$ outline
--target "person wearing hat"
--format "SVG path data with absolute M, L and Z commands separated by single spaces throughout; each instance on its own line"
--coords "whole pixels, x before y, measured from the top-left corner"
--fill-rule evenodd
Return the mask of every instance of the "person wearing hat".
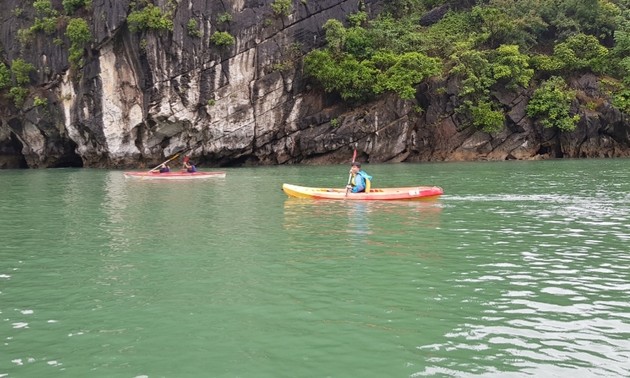
M 195 166 L 190 160 L 189 156 L 185 156 L 183 160 L 183 170 L 184 170 L 189 173 L 192 173 L 197 171 Z
M 351 168 L 350 173 L 351 177 L 350 184 L 345 188 L 353 193 L 366 192 L 370 191 L 372 176 L 368 175 L 366 172 L 361 169 L 361 163 L 357 162 L 353 162 Z

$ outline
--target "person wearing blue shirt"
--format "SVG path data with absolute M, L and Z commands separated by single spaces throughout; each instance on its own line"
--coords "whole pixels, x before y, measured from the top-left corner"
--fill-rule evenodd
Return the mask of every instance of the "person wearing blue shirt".
M 183 170 L 184 170 L 189 173 L 192 173 L 197 171 L 195 165 L 191 162 L 190 161 L 188 156 L 186 156 L 183 161 Z
M 166 163 L 162 163 L 159 167 L 159 173 L 165 173 L 170 172 L 170 168 Z
M 348 185 L 346 189 L 353 193 L 369 192 L 371 185 L 372 176 L 368 175 L 366 172 L 361 169 L 361 163 L 355 161 L 352 165 L 350 172 L 351 178 L 350 184 Z

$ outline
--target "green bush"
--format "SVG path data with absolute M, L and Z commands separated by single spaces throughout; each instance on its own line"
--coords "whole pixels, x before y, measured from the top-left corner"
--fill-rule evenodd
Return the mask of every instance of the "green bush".
M 48 100 L 45 98 L 41 98 L 37 96 L 35 96 L 33 104 L 37 107 L 41 106 L 43 107 L 47 105 L 48 104 Z
M 74 67 L 82 65 L 82 61 L 85 45 L 93 39 L 87 22 L 81 18 L 74 18 L 69 21 L 65 35 L 67 36 L 71 43 L 69 50 L 69 61 Z
M 600 44 L 596 37 L 590 35 L 579 34 L 568 37 L 564 42 L 556 44 L 554 50 L 554 58 L 563 63 L 563 68 L 569 71 L 588 70 L 598 73 L 602 73 L 606 72 L 608 59 L 609 59 L 608 49 Z
M 449 59 L 453 65 L 449 73 L 459 76 L 461 80 L 459 95 L 460 97 L 473 96 L 484 96 L 489 93 L 489 89 L 495 82 L 489 60 L 486 52 L 478 50 L 472 49 L 465 43 L 461 43 L 454 54 L 449 57 Z
M 529 57 L 524 54 L 520 54 L 518 45 L 501 45 L 493 52 L 491 67 L 494 80 L 506 80 L 508 88 L 513 89 L 517 88 L 518 86 L 527 87 L 534 74 L 534 70 L 529 67 Z
M 162 9 L 150 3 L 142 9 L 133 11 L 126 17 L 129 24 L 129 27 L 132 32 L 136 32 L 148 29 L 157 31 L 164 30 L 172 31 L 174 26 L 169 14 L 162 13 Z
M 19 108 L 23 105 L 29 93 L 28 89 L 22 87 L 16 86 L 17 87 L 13 87 L 9 90 L 8 97 L 12 99 L 14 103 L 15 106 Z
M 627 114 L 630 114 L 630 89 L 625 88 L 613 94 L 613 102 L 612 100 L 613 105 L 621 111 Z
M 33 6 L 35 9 L 37 14 L 40 15 L 48 17 L 54 17 L 58 16 L 58 12 L 54 9 L 50 0 L 36 0 L 33 2 Z
M 211 37 L 210 38 L 210 42 L 217 46 L 229 46 L 234 44 L 235 43 L 235 39 L 232 35 L 227 32 L 222 32 L 218 31 L 214 33 L 213 33 Z
M 441 62 L 436 58 L 431 58 L 421 53 L 414 52 L 410 52 L 399 55 L 385 52 L 379 52 L 373 56 L 371 62 L 377 67 L 382 67 L 382 69 L 377 75 L 377 80 L 373 87 L 374 92 L 378 94 L 386 90 L 392 91 L 396 93 L 403 99 L 411 99 L 415 97 L 416 90 L 416 86 L 428 77 L 440 75 L 441 69 Z
M 323 25 L 323 29 L 325 32 L 325 36 L 328 48 L 336 53 L 341 53 L 345 47 L 346 35 L 347 33 L 345 28 L 341 22 L 335 19 L 330 19 Z
M 82 7 L 90 7 L 91 5 L 91 0 L 63 0 L 62 5 L 66 14 L 70 15 L 72 14 L 78 9 Z
M 194 19 L 189 19 L 187 26 L 188 34 L 193 37 L 201 37 L 202 33 L 197 24 L 197 21 Z
M 92 35 L 88 24 L 86 20 L 81 18 L 72 18 L 68 23 L 65 34 L 68 38 L 72 44 L 80 45 L 83 46 L 92 40 Z
M 11 73 L 9 69 L 4 63 L 0 62 L 0 90 L 1 90 L 8 87 L 11 83 Z
M 292 10 L 292 1 L 290 0 L 274 0 L 272 4 L 271 3 L 271 7 L 274 13 L 275 14 L 279 16 L 287 16 L 291 14 Z
M 34 23 L 29 30 L 33 32 L 43 31 L 46 35 L 51 35 L 56 32 L 57 28 L 58 18 L 56 17 L 47 17 L 43 18 L 35 18 Z
M 352 27 L 359 27 L 363 26 L 367 23 L 368 19 L 368 16 L 366 12 L 360 11 L 355 13 L 354 13 L 347 16 L 347 19 L 349 23 Z
M 562 130 L 569 131 L 574 130 L 579 117 L 578 115 L 570 116 L 570 107 L 572 102 L 575 98 L 576 92 L 569 89 L 562 77 L 554 76 L 542 84 L 534 93 L 527 106 L 527 115 L 538 119 L 545 128 L 557 127 Z
M 503 129 L 505 117 L 503 111 L 493 109 L 494 104 L 488 101 L 480 101 L 476 104 L 468 103 L 467 105 L 471 112 L 472 120 L 473 124 L 477 127 L 480 128 L 489 133 L 499 132 Z
M 13 60 L 11 66 L 11 70 L 15 79 L 15 82 L 19 85 L 25 85 L 30 83 L 30 73 L 35 70 L 35 67 L 21 58 L 16 58 L 18 59 Z
M 373 98 L 373 86 L 376 81 L 377 70 L 373 67 L 371 63 L 366 61 L 362 62 L 357 61 L 352 55 L 346 54 L 339 58 L 334 58 L 328 50 L 314 50 L 305 56 L 304 69 L 307 75 L 316 79 L 323 87 L 325 91 L 330 93 L 335 92 L 339 93 L 344 100 L 355 102 Z
M 226 12 L 225 12 L 218 15 L 217 20 L 220 23 L 226 23 L 232 21 L 232 16 L 230 13 Z

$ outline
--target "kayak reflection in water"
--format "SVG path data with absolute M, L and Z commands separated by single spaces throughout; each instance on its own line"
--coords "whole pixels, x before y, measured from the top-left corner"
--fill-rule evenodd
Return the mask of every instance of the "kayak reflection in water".
M 351 180 L 349 185 L 347 185 L 346 189 L 353 193 L 367 192 L 369 193 L 371 185 L 372 176 L 368 175 L 366 172 L 361 169 L 361 163 L 357 162 L 353 162 L 350 170 Z

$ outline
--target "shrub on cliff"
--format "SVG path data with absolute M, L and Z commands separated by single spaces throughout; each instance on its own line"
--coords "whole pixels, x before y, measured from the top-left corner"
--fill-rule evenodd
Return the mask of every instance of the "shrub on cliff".
M 8 67 L 4 64 L 5 63 L 0 62 L 0 90 L 1 90 L 8 87 L 11 83 L 11 74 Z
M 172 31 L 174 26 L 169 12 L 163 13 L 160 8 L 148 2 L 145 7 L 139 10 L 134 10 L 126 17 L 129 24 L 129 28 L 133 32 L 141 31 L 146 29 L 159 31 L 162 30 Z
M 82 65 L 84 50 L 85 45 L 91 41 L 92 35 L 86 20 L 79 18 L 74 18 L 69 21 L 66 31 L 66 35 L 71 43 L 69 50 L 69 61 L 74 67 Z
M 324 26 L 326 33 L 327 49 L 311 51 L 304 59 L 304 68 L 306 75 L 315 79 L 328 92 L 337 92 L 345 100 L 353 102 L 364 102 L 373 99 L 375 95 L 388 91 L 396 93 L 403 99 L 410 99 L 414 97 L 416 91 L 415 86 L 430 76 L 435 76 L 441 74 L 441 61 L 437 58 L 431 58 L 420 52 L 409 52 L 398 54 L 382 47 L 375 46 L 373 36 L 360 26 L 361 22 L 355 22 L 353 27 L 346 28 L 337 20 L 328 20 Z
M 570 106 L 576 95 L 575 91 L 569 89 L 564 79 L 558 76 L 553 76 L 542 84 L 534 93 L 527 106 L 527 112 L 528 116 L 538 119 L 545 128 L 557 127 L 562 130 L 569 131 L 574 130 L 579 117 L 578 115 L 570 116 Z
M 219 31 L 213 33 L 209 41 L 217 46 L 229 46 L 234 44 L 235 43 L 235 39 L 232 35 L 227 32 L 223 32 Z

